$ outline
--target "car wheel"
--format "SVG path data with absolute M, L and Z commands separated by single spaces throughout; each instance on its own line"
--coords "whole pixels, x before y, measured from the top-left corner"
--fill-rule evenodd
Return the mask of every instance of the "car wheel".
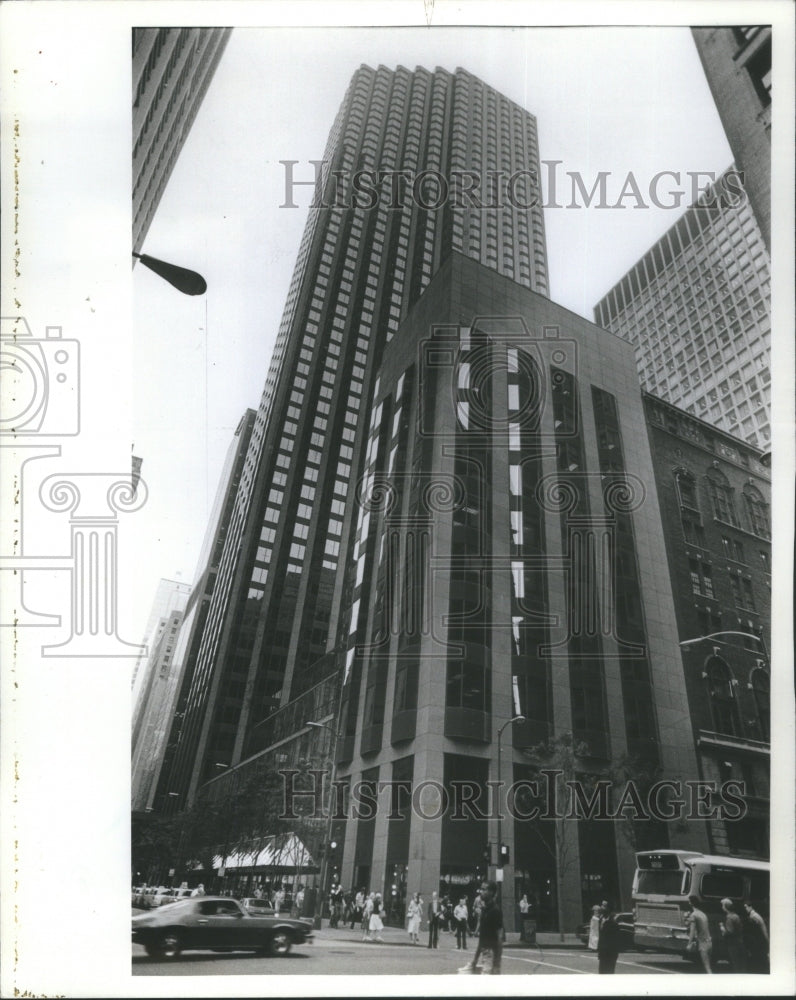
M 182 943 L 178 934 L 174 931 L 166 931 L 151 945 L 147 947 L 147 952 L 166 959 L 172 959 L 178 957 L 182 949 Z
M 266 950 L 268 954 L 276 956 L 285 956 L 290 952 L 292 944 L 292 940 L 289 934 L 285 932 L 276 932 L 269 940 L 266 946 Z

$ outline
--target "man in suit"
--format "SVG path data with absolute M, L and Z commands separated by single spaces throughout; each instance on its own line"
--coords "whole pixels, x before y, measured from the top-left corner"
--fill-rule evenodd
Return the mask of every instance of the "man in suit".
M 464 968 L 471 972 L 479 971 L 479 959 L 483 959 L 483 970 L 485 974 L 501 975 L 501 963 L 504 932 L 502 912 L 497 903 L 497 885 L 493 880 L 483 884 L 480 893 L 483 903 L 478 942 L 475 954 L 471 963 Z
M 439 925 L 441 918 L 441 904 L 438 898 L 438 894 L 435 890 L 432 894 L 428 907 L 429 936 L 428 943 L 428 948 L 438 948 Z
M 613 908 L 608 901 L 603 901 L 598 943 L 598 970 L 600 974 L 614 974 L 620 948 L 620 931 Z

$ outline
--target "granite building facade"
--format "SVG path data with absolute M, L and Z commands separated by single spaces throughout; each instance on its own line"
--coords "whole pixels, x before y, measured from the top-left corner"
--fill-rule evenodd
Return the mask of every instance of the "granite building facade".
M 642 761 L 678 782 L 696 773 L 669 581 L 657 571 L 664 554 L 632 349 L 626 342 L 456 253 L 438 273 L 384 353 L 370 413 L 366 467 L 360 487 L 354 560 L 346 594 L 347 637 L 340 650 L 344 665 L 336 747 L 337 777 L 343 796 L 379 798 L 379 782 L 393 783 L 379 810 L 335 827 L 343 885 L 367 885 L 403 900 L 416 891 L 470 894 L 479 880 L 501 870 L 503 907 L 510 923 L 514 902 L 527 893 L 541 928 L 575 924 L 598 895 L 629 902 L 634 842 L 621 822 L 566 820 L 557 852 L 553 823 L 512 817 L 505 801 L 489 816 L 455 815 L 456 785 L 464 781 L 487 814 L 491 782 L 520 783 L 539 773 L 541 748 L 572 737 L 579 772 L 605 778 L 620 761 Z M 697 848 L 704 840 L 703 823 L 649 830 L 656 844 Z M 414 790 L 400 809 L 400 783 Z

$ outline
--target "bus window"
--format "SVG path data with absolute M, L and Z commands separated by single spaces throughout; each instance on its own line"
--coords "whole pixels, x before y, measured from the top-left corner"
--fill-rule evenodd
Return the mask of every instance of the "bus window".
M 679 870 L 669 871 L 661 871 L 639 870 L 637 892 L 639 893 L 663 895 L 680 895 L 682 891 L 683 872 Z
M 769 897 L 769 872 L 752 872 L 749 874 L 750 894 L 751 899 L 759 901 L 763 900 L 768 901 Z
M 712 872 L 703 874 L 701 881 L 701 896 L 721 899 L 726 897 L 738 899 L 743 897 L 743 878 L 740 872 Z

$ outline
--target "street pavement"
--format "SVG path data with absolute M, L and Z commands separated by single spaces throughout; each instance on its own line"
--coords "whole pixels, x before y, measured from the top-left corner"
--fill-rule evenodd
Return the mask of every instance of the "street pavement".
M 421 934 L 421 945 L 412 945 L 404 929 L 385 927 L 382 942 L 363 942 L 360 929 L 329 928 L 324 921 L 323 929 L 315 932 L 313 944 L 297 947 L 285 958 L 266 958 L 245 953 L 223 954 L 208 952 L 188 952 L 176 959 L 160 961 L 149 958 L 141 946 L 133 945 L 132 974 L 153 976 L 194 975 L 455 975 L 474 955 L 475 939 L 468 940 L 468 951 L 457 950 L 454 935 L 442 931 L 437 949 L 427 948 L 427 936 Z M 520 943 L 518 934 L 508 934 L 503 956 L 503 975 L 584 975 L 597 973 L 597 955 L 584 947 L 573 935 L 566 935 L 562 943 L 558 934 L 539 935 L 536 946 Z M 676 975 L 694 971 L 693 967 L 678 956 L 655 953 L 624 952 L 617 963 L 617 974 L 648 974 Z

